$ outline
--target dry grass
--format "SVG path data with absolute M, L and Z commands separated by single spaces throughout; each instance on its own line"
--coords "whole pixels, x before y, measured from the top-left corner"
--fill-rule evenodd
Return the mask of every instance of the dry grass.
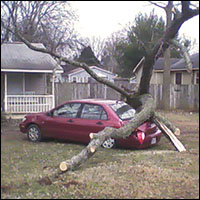
M 159 144 L 151 149 L 145 150 L 135 150 L 115 149 L 109 150 L 101 149 L 89 160 L 81 166 L 78 170 L 66 173 L 54 179 L 50 178 L 51 173 L 58 168 L 59 163 L 64 160 L 70 158 L 84 148 L 84 145 L 59 142 L 54 140 L 37 143 L 28 142 L 25 136 L 19 133 L 17 124 L 13 123 L 2 124 L 3 133 L 1 137 L 1 199 L 11 199 L 21 198 L 34 199 L 48 199 L 52 198 L 69 199 L 97 198 L 101 199 L 156 198 L 168 198 L 172 199 L 176 198 L 195 199 L 199 199 L 199 121 L 199 113 L 190 114 L 185 112 L 161 112 L 166 116 L 181 129 L 182 134 L 178 137 L 187 149 L 187 152 L 178 153 L 164 135 Z

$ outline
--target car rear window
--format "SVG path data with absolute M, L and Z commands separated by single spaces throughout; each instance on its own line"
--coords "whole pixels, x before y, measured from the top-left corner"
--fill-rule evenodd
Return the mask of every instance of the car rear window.
M 105 111 L 102 106 L 91 104 L 85 104 L 84 106 L 80 117 L 86 119 L 102 120 L 107 120 L 107 115 Z
M 110 106 L 118 116 L 120 119 L 124 120 L 128 120 L 134 117 L 136 112 L 136 110 L 124 102 L 118 102 L 114 104 L 111 104 Z

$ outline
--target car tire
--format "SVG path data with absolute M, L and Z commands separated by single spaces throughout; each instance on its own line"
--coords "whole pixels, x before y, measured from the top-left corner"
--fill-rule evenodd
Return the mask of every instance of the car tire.
M 111 138 L 110 138 L 106 140 L 102 143 L 102 147 L 108 149 L 110 149 L 114 147 L 115 145 L 115 140 Z
M 40 129 L 37 125 L 33 124 L 29 126 L 27 130 L 27 136 L 30 141 L 34 142 L 38 142 L 42 140 L 42 137 Z

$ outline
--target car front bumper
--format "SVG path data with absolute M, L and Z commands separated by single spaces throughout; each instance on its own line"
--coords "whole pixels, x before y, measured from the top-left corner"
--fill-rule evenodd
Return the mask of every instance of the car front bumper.
M 26 133 L 26 131 L 25 122 L 24 124 L 23 122 L 19 124 L 19 126 L 20 132 L 25 133 Z

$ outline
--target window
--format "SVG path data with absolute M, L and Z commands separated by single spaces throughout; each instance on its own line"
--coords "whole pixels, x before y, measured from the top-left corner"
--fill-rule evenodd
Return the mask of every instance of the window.
M 199 72 L 196 72 L 196 77 L 195 82 L 196 80 L 195 84 L 199 84 Z
M 103 108 L 104 107 L 102 107 L 98 105 L 89 104 L 85 104 L 82 111 L 81 116 L 81 118 L 87 119 L 102 120 L 107 120 L 107 114 Z
M 76 83 L 77 82 L 77 78 L 76 77 L 72 77 L 72 82 Z
M 176 73 L 175 76 L 175 84 L 179 85 L 182 84 L 182 73 Z
M 112 104 L 111 107 L 119 117 L 120 119 L 124 120 L 128 120 L 134 117 L 136 112 L 137 111 L 130 106 L 124 102 L 117 102 L 116 104 Z
M 87 83 L 88 81 L 88 77 L 87 76 L 83 78 L 86 80 L 83 82 Z
M 74 118 L 76 117 L 81 106 L 81 104 L 79 103 L 70 103 L 66 104 L 58 108 L 53 111 L 53 116 L 63 117 L 70 118 Z

